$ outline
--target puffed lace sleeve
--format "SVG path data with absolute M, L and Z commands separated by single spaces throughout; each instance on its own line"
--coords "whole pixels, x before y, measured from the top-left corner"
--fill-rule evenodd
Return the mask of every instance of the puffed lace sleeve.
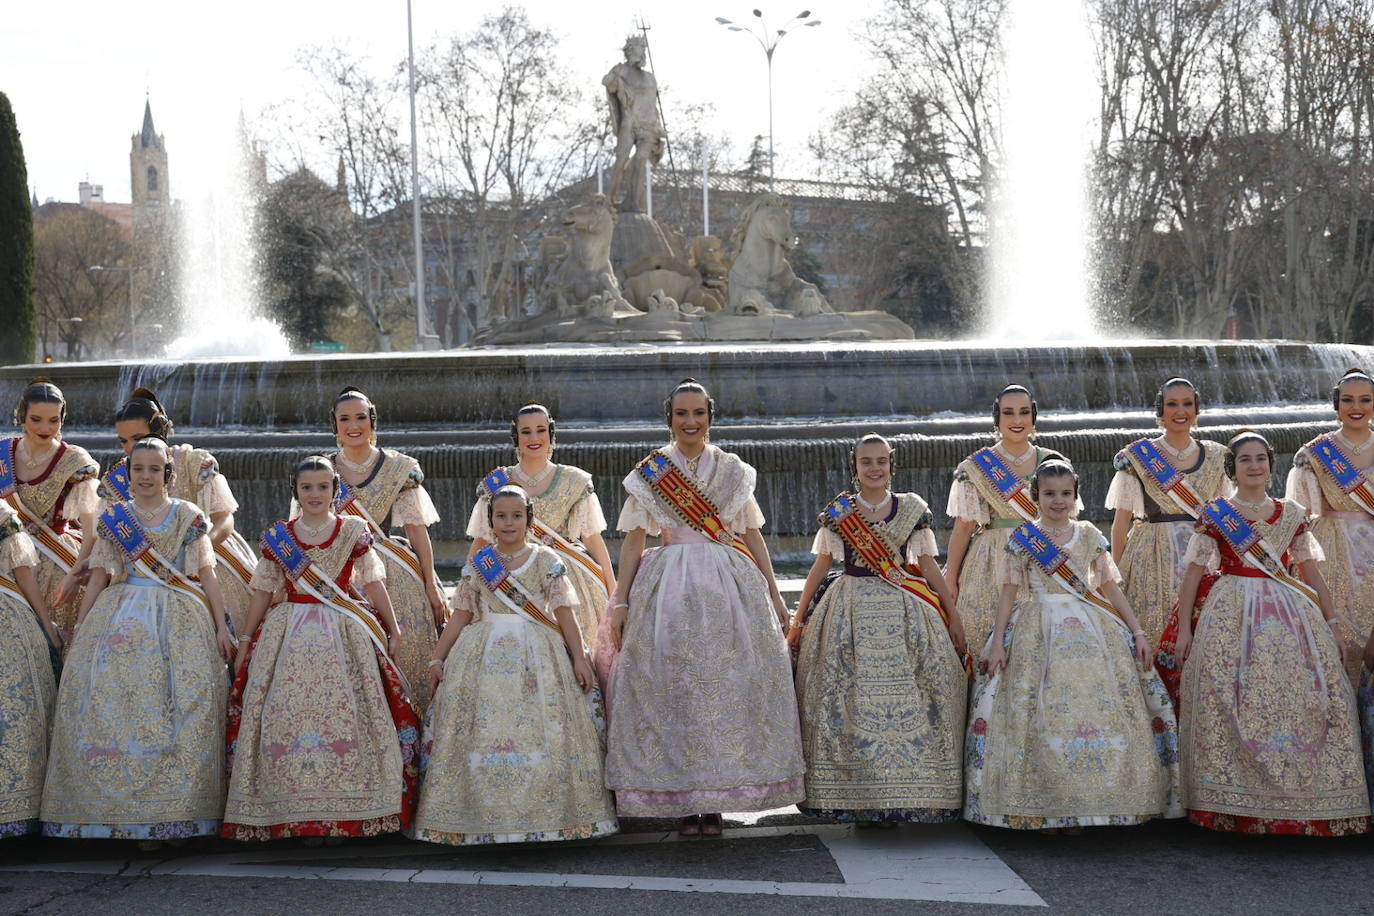
M 589 493 L 576 503 L 570 512 L 568 522 L 568 538 L 580 541 L 603 532 L 608 527 L 599 501 L 594 493 Z
M 464 611 L 470 613 L 476 620 L 480 615 L 480 601 L 477 591 L 479 587 L 473 583 L 471 568 L 465 567 L 463 576 L 455 589 L 451 605 L 454 612 Z
M 816 534 L 810 549 L 811 553 L 816 556 L 827 555 L 835 559 L 842 559 L 844 554 L 843 542 L 840 536 L 826 527 L 820 527 Z
M 1114 475 L 1105 500 L 1105 508 L 1112 510 L 1128 510 L 1134 518 L 1144 518 L 1146 514 L 1143 486 L 1138 478 L 1128 471 L 1118 470 Z
M 935 557 L 938 552 L 937 544 L 932 526 L 933 522 L 933 515 L 928 509 L 917 523 L 905 546 L 904 553 L 905 563 L 917 565 L 921 556 Z
M 742 534 L 751 529 L 761 529 L 765 523 L 765 517 L 755 498 L 751 495 L 739 514 L 726 522 L 728 529 L 737 534 Z
M 1100 543 L 1089 570 L 1090 587 L 1096 589 L 1110 583 L 1122 584 L 1122 578 L 1118 568 L 1112 557 L 1107 539 L 1098 533 Z
M 197 511 L 197 519 L 188 529 L 184 540 L 183 571 L 191 575 L 197 574 L 200 569 L 206 567 L 215 567 L 216 563 L 212 542 L 209 536 L 207 518 Z
M 226 478 L 221 474 L 216 472 L 207 479 L 197 492 L 197 504 L 209 517 L 221 513 L 235 513 L 239 507 Z
M 550 613 L 560 607 L 575 608 L 578 604 L 578 599 L 564 565 L 560 562 L 554 562 L 546 574 L 544 588 L 546 607 Z
M 1311 515 L 1319 515 L 1323 505 L 1321 488 L 1317 476 L 1306 463 L 1300 464 L 1296 457 L 1294 465 L 1290 470 L 1287 478 L 1285 496 L 1303 505 Z
M 386 577 L 385 564 L 375 549 L 369 547 L 359 555 L 355 556 L 351 582 L 353 586 L 360 589 L 365 586 L 377 582 L 384 581 Z M 370 536 L 365 536 L 370 546 Z
M 391 524 L 398 526 L 416 525 L 427 527 L 438 522 L 440 517 L 430 497 L 422 485 L 404 488 L 393 502 L 391 513 Z
M 997 559 L 995 564 L 996 582 L 997 586 L 1012 585 L 1023 587 L 1027 584 L 1026 565 L 1026 560 L 1022 557 L 1009 551 L 1003 551 Z
M 489 542 L 494 542 L 495 537 L 487 518 L 487 510 L 488 500 L 480 497 L 475 504 L 469 518 L 466 533 L 469 538 L 474 540 L 479 539 Z
M 123 557 L 113 542 L 103 536 L 99 536 L 89 558 L 89 565 L 91 569 L 103 569 L 112 577 L 118 577 L 124 573 Z
M 649 536 L 658 536 L 661 532 L 660 527 L 656 521 L 647 511 L 635 496 L 629 495 L 626 499 L 618 519 L 617 530 L 628 533 L 638 529 L 644 529 Z
M 101 500 L 98 492 L 99 482 L 95 475 L 75 481 L 62 503 L 62 517 L 69 520 L 77 520 L 83 516 L 97 514 L 101 506 Z
M 986 504 L 973 484 L 961 470 L 956 470 L 950 491 L 946 509 L 946 514 L 953 518 L 962 519 L 982 525 L 989 523 L 989 512 Z
M 33 568 L 37 567 L 39 562 L 37 551 L 30 536 L 19 526 L 16 518 L 13 525 L 17 530 L 7 532 L 0 541 L 0 575 L 11 577 L 14 569 L 26 567 Z
M 285 585 L 285 576 L 280 566 L 274 561 L 265 557 L 259 557 L 249 583 L 250 589 L 271 593 Z
M 1191 538 L 1183 558 L 1185 564 L 1196 564 L 1210 570 L 1216 569 L 1220 562 L 1220 552 L 1217 542 L 1213 536 L 1204 531 L 1197 531 Z
M 1310 561 L 1320 562 L 1325 560 L 1325 554 L 1319 543 L 1308 529 L 1308 524 L 1302 523 L 1295 534 L 1289 548 L 1289 561 L 1295 565 Z

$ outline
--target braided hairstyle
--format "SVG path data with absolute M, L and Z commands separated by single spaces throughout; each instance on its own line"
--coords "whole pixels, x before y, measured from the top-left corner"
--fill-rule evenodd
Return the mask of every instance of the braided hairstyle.
M 1271 471 L 1274 465 L 1275 452 L 1270 443 L 1258 432 L 1246 429 L 1239 432 L 1227 442 L 1227 452 L 1224 458 L 1224 470 L 1227 477 L 1234 482 L 1237 474 L 1236 463 L 1236 452 L 1242 446 L 1251 442 L 1258 442 L 1262 444 L 1265 450 Z
M 332 405 L 329 416 L 331 429 L 337 440 L 338 434 L 338 427 L 337 410 L 339 405 L 349 400 L 359 400 L 366 406 L 371 430 L 368 443 L 375 445 L 377 441 L 378 413 L 375 405 L 363 391 L 355 386 L 349 385 L 341 390 Z
M 1168 391 L 1173 388 L 1180 387 L 1187 387 L 1193 394 L 1195 414 L 1200 414 L 1202 409 L 1202 399 L 1196 386 L 1188 379 L 1181 377 L 1171 377 L 1159 388 L 1156 394 L 1154 404 L 1156 419 L 1162 422 L 1165 398 Z
M 1330 391 L 1333 409 L 1339 409 L 1341 390 L 1344 385 L 1353 382 L 1364 382 L 1374 387 L 1374 380 L 1363 370 L 1357 367 L 1348 369 L 1344 375 L 1337 381 Z
M 856 493 L 859 488 L 857 457 L 857 450 L 863 446 L 876 443 L 881 443 L 888 449 L 889 457 L 889 469 L 895 476 L 896 464 L 896 457 L 895 448 L 887 438 L 875 432 L 871 432 L 862 436 L 854 443 L 849 452 L 849 465 L 851 473 L 851 477 Z
M 524 416 L 541 412 L 546 417 L 550 447 L 556 443 L 555 422 L 548 408 L 541 404 L 531 403 L 520 408 L 511 422 L 510 431 L 512 446 L 518 449 L 519 445 L 519 421 Z
M 499 499 L 511 497 L 520 498 L 525 507 L 526 515 L 526 532 L 532 527 L 534 515 L 534 501 L 523 487 L 513 484 L 507 484 L 498 489 L 487 501 L 486 512 L 489 527 L 493 525 L 494 504 Z
M 169 440 L 173 433 L 173 424 L 157 398 L 156 394 L 146 387 L 138 387 L 131 394 L 129 399 L 115 412 L 114 423 L 129 421 L 143 421 L 148 425 L 149 434 L 164 440 Z
M 688 377 L 679 382 L 676 386 L 663 401 L 663 411 L 665 422 L 671 430 L 672 418 L 673 400 L 680 393 L 692 392 L 704 395 L 707 401 L 708 422 L 713 423 L 715 412 L 715 401 L 706 388 L 694 378 Z
M 23 390 L 12 415 L 13 423 L 17 426 L 23 426 L 28 409 L 33 403 L 60 404 L 60 421 L 65 423 L 67 408 L 65 398 L 61 390 L 48 378 L 40 376 L 33 378 Z
M 1038 418 L 1038 404 L 1029 389 L 1022 385 L 1012 384 L 1006 386 L 995 398 L 992 404 L 992 424 L 994 432 L 1000 430 L 1000 414 L 1001 402 L 1004 396 L 1017 393 L 1026 395 L 1030 400 L 1032 416 L 1031 426 L 1034 427 Z
M 1072 466 L 1067 460 L 1060 458 L 1048 458 L 1037 466 L 1030 485 L 1030 498 L 1035 502 L 1039 503 L 1041 480 L 1049 478 L 1072 477 L 1074 484 L 1074 496 L 1078 497 L 1079 476 Z
M 332 492 L 337 496 L 340 489 L 340 476 L 331 459 L 321 455 L 310 455 L 301 459 L 294 465 L 291 476 L 291 490 L 292 498 L 296 498 L 297 483 L 300 475 L 305 472 L 319 470 L 328 471 L 332 477 Z
M 133 445 L 129 457 L 132 462 L 133 453 L 141 450 L 152 451 L 156 450 L 160 452 L 164 460 L 163 477 L 164 484 L 170 484 L 174 476 L 174 466 L 171 446 L 165 438 L 156 434 L 149 434 L 139 438 Z

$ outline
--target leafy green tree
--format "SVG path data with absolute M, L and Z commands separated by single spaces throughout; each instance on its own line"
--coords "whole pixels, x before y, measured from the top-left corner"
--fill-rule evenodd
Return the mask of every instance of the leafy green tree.
M 36 324 L 34 293 L 34 247 L 32 212 L 27 183 L 26 166 L 16 120 L 7 96 L 0 91 L 0 314 L 6 317 L 0 325 L 0 364 L 30 363 L 35 360 Z

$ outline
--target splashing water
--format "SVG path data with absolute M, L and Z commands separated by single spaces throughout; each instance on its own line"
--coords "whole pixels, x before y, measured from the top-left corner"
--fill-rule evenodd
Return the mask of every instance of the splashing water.
M 1084 340 L 1097 337 L 1093 313 L 1094 291 L 1090 276 L 1090 207 L 1088 171 L 1099 90 L 1088 23 L 1082 0 L 1009 0 L 1004 25 L 1005 88 L 1003 98 L 1003 167 L 993 208 L 991 298 L 987 331 L 994 339 Z

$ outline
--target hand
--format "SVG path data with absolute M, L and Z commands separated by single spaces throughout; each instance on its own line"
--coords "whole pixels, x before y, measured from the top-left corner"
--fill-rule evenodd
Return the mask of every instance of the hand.
M 1339 625 L 1331 627 L 1338 649 L 1341 666 L 1344 668 L 1348 666 L 1350 659 L 1351 647 L 1347 640 L 1343 637 L 1342 629 Z
M 950 600 L 949 606 L 945 609 L 952 615 L 955 611 L 959 596 L 958 578 L 956 574 L 951 576 L 947 567 L 943 573 L 948 591 Z
M 1148 671 L 1152 663 L 1154 655 L 1154 651 L 1148 638 L 1142 633 L 1135 633 L 1135 652 L 1138 663 L 1142 671 Z
M 400 633 L 389 633 L 386 638 L 387 654 L 393 656 L 395 655 L 395 646 L 396 642 L 399 637 Z
M 66 602 L 69 598 L 74 597 L 80 584 L 80 577 L 73 572 L 63 576 L 59 583 L 54 595 L 55 602 L 59 604 Z
M 773 594 L 773 600 L 775 612 L 778 616 L 780 625 L 785 631 L 788 627 L 790 617 L 790 613 L 784 601 L 778 593 Z
M 1189 656 L 1191 647 L 1192 637 L 1191 630 L 1186 630 L 1180 629 L 1177 636 L 1174 656 L 1180 669 Z
M 613 647 L 618 651 L 622 648 L 623 629 L 627 618 L 628 608 L 624 602 L 617 601 L 613 596 L 612 605 L 607 614 L 605 624 L 608 628 Z
M 584 652 L 574 662 L 574 674 L 578 684 L 584 693 L 588 693 L 595 684 L 595 678 L 591 664 Z
M 234 640 L 229 633 L 227 627 L 221 625 L 216 628 L 216 642 L 218 651 L 222 659 L 227 662 L 232 661 L 235 657 L 235 644 Z
M 442 596 L 442 591 L 437 580 L 431 579 L 426 586 L 426 593 L 436 628 L 441 631 L 447 620 L 448 610 Z
M 248 658 L 248 651 L 251 640 L 247 639 L 239 643 L 234 656 L 233 665 L 236 678 L 242 670 Z
M 439 684 L 442 682 L 444 674 L 444 666 L 432 664 L 429 667 L 429 693 L 433 696 L 437 690 Z
M 66 647 L 58 629 L 51 621 L 43 620 L 42 624 L 48 638 L 60 657 L 64 656 Z
M 949 630 L 949 634 L 953 645 L 957 653 L 962 656 L 968 651 L 967 638 L 962 623 L 958 617 L 951 614 L 951 621 L 952 625 Z
M 799 650 L 804 636 L 804 627 L 800 625 L 793 625 L 788 630 L 786 636 L 787 643 L 792 650 Z
M 1006 667 L 1007 661 L 1005 651 L 1000 642 L 995 640 L 984 658 L 984 669 L 990 679 Z

